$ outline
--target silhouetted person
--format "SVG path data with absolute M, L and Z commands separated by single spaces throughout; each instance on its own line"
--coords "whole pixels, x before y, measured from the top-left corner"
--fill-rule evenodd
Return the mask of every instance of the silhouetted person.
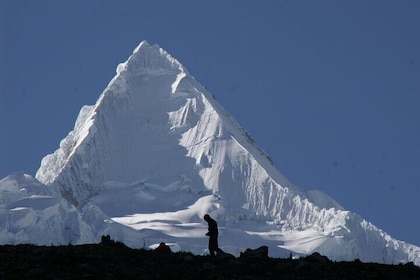
M 208 224 L 208 231 L 205 236 L 209 236 L 209 243 L 208 248 L 211 256 L 215 256 L 215 252 L 219 253 L 223 252 L 218 246 L 218 227 L 216 221 L 213 219 L 212 219 L 208 214 L 204 215 L 204 219 Z
M 167 245 L 163 242 L 161 242 L 157 248 L 156 247 L 155 251 L 164 253 L 168 253 L 172 252 L 169 246 Z

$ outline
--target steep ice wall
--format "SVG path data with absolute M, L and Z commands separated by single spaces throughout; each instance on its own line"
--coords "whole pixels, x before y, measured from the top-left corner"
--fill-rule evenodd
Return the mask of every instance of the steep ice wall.
M 62 141 L 58 150 L 52 154 L 45 157 L 36 175 L 37 179 L 48 185 L 58 186 L 65 197 L 74 204 L 78 205 L 100 190 L 103 183 L 108 181 L 131 182 L 143 180 L 161 185 L 167 185 L 186 177 L 197 190 L 209 189 L 224 194 L 226 198 L 235 197 L 234 201 L 239 201 L 241 207 L 256 195 L 254 189 L 262 185 L 272 186 L 273 192 L 282 197 L 289 188 L 295 188 L 275 170 L 268 158 L 253 142 L 247 133 L 223 109 L 203 87 L 173 58 L 157 46 L 151 46 L 143 41 L 128 60 L 117 67 L 117 74 L 102 94 L 95 105 L 83 107 L 77 120 L 74 130 Z M 256 200 L 252 207 L 267 207 Z M 228 207 L 237 207 L 236 203 L 227 202 Z M 261 209 L 260 214 L 267 214 Z M 275 184 L 272 177 L 278 180 Z
M 175 173 L 171 171 L 175 159 L 183 155 L 174 136 L 168 134 L 168 113 L 173 106 L 170 101 L 175 97 L 168 96 L 170 87 L 176 79 L 177 74 L 183 71 L 179 63 L 157 46 L 151 47 L 144 41 L 134 52 L 127 62 L 120 64 L 117 68 L 117 74 L 102 94 L 94 106 L 85 107 L 81 110 L 74 129 L 61 143 L 58 150 L 44 158 L 36 175 L 38 179 L 48 185 L 58 186 L 67 199 L 76 205 L 83 204 L 85 199 L 95 193 L 101 188 L 101 184 L 106 181 L 114 181 L 129 182 L 141 179 L 153 180 L 158 178 L 162 184 L 170 182 Z M 168 161 L 159 161 L 166 158 Z

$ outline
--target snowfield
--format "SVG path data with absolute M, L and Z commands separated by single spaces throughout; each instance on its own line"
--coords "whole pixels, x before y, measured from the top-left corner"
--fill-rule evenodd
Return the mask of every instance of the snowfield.
M 329 196 L 317 190 L 308 191 L 294 186 L 276 169 L 268 155 L 256 145 L 250 136 L 194 78 L 180 63 L 157 45 L 150 46 L 145 40 L 134 51 L 127 61 L 118 65 L 117 73 L 94 105 L 82 108 L 72 131 L 63 139 L 55 152 L 44 157 L 35 178 L 21 173 L 14 173 L 0 181 L 0 244 L 33 243 L 40 245 L 98 243 L 102 235 L 110 234 L 113 239 L 135 248 L 152 248 L 163 241 L 180 250 L 203 254 L 207 247 L 207 225 L 202 218 L 207 212 L 218 221 L 220 231 L 219 244 L 224 251 L 237 255 L 247 248 L 254 248 L 264 245 L 269 246 L 269 255 L 279 257 L 308 254 L 316 251 L 334 260 L 360 260 L 368 262 L 392 263 L 413 262 L 420 266 L 420 248 L 394 239 L 358 215 L 346 210 Z

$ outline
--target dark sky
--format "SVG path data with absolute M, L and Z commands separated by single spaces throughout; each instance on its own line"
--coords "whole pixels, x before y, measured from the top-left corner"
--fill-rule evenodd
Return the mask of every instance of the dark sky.
M 335 199 L 347 209 L 360 215 L 397 239 L 420 245 L 420 202 L 420 1 L 130 1 L 23 1 L 1 0 L 0 8 L 0 179 L 18 170 L 35 176 L 43 156 L 56 150 L 60 142 L 73 127 L 79 111 L 84 104 L 93 104 L 114 75 L 116 66 L 127 59 L 137 45 L 143 40 L 159 45 L 180 61 L 199 82 L 204 85 L 239 122 L 271 157 L 282 174 L 295 184 L 306 189 L 320 189 Z

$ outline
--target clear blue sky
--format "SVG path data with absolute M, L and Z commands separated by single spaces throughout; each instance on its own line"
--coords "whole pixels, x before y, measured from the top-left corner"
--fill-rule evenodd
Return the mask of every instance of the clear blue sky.
M 43 156 L 56 150 L 60 141 L 72 129 L 80 108 L 85 104 L 93 104 L 114 75 L 117 64 L 126 60 L 138 43 L 143 40 L 160 45 L 181 62 L 219 101 L 240 123 L 272 158 L 280 171 L 292 182 L 306 189 L 320 189 L 334 198 L 347 209 L 355 212 L 398 239 L 420 245 L 420 124 L 420 1 L 100 1 L 15 1 L 1 0 L 0 8 L 0 178 L 19 170 L 34 176 Z

